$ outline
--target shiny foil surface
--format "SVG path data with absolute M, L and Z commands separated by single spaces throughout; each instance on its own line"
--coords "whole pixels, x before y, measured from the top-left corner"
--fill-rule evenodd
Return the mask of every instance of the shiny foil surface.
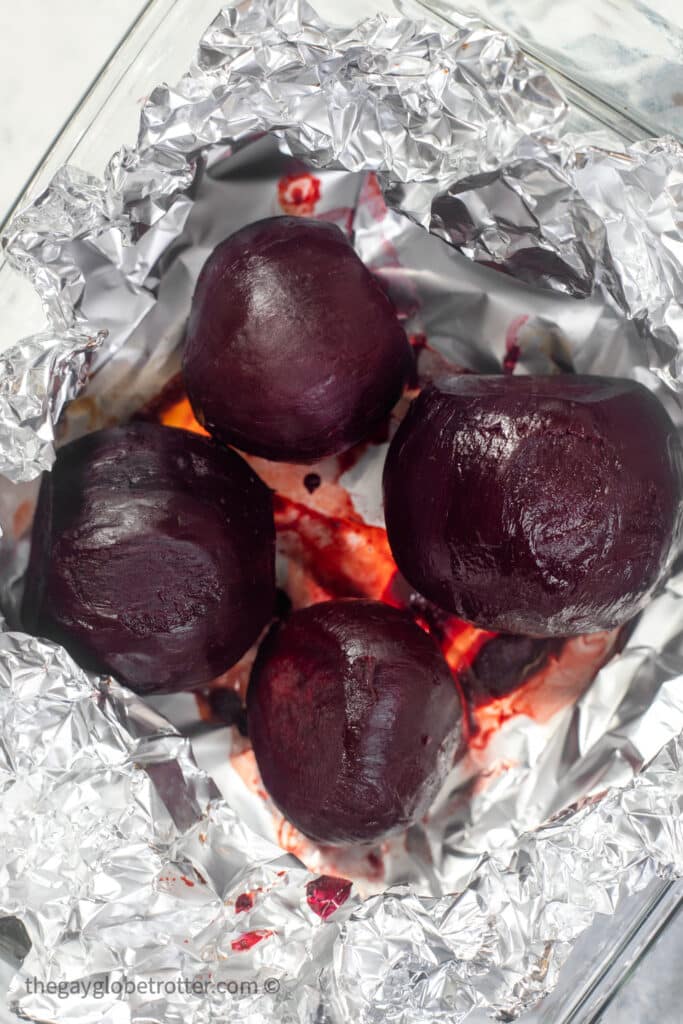
M 158 1021 L 330 1021 L 460 1021 L 479 1011 L 512 1020 L 551 989 L 576 937 L 601 913 L 654 878 L 678 875 L 682 864 L 680 734 L 683 729 L 683 573 L 676 569 L 627 636 L 599 634 L 570 641 L 549 686 L 535 677 L 480 719 L 480 739 L 455 766 L 428 818 L 402 838 L 371 851 L 336 855 L 286 835 L 259 787 L 244 781 L 250 752 L 235 731 L 204 722 L 190 693 L 144 703 L 111 680 L 89 678 L 60 648 L 16 632 L 0 633 L 0 753 L 2 815 L 0 909 L 31 948 L 12 981 L 9 1009 L 29 1020 Z M 634 377 L 656 391 L 678 424 L 683 312 L 683 150 L 670 138 L 623 147 L 616 136 L 567 134 L 568 107 L 554 85 L 510 40 L 467 17 L 451 30 L 403 16 L 371 19 L 351 29 L 326 26 L 306 4 L 277 0 L 222 11 L 204 35 L 192 68 L 176 87 L 156 87 L 143 107 L 138 144 L 116 152 L 100 180 L 65 167 L 42 196 L 14 219 L 3 241 L 9 259 L 39 290 L 49 320 L 45 332 L 3 353 L 0 386 L 1 607 L 13 629 L 37 484 L 61 440 L 128 417 L 153 400 L 176 372 L 194 282 L 212 247 L 234 230 L 260 217 L 293 212 L 328 219 L 347 231 L 364 262 L 384 280 L 411 337 L 428 339 L 429 351 L 418 364 L 423 380 L 453 364 L 479 372 L 590 372 Z M 382 526 L 380 475 L 386 444 L 374 442 L 338 482 L 369 526 Z M 36 994 L 36 981 L 74 981 L 72 993 Z M 86 982 L 123 981 L 100 996 Z M 148 979 L 169 981 L 168 990 L 149 992 Z

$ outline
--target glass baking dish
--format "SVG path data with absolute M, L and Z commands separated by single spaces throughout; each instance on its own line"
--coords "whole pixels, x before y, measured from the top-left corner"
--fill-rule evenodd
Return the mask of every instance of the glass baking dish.
M 628 141 L 666 132 L 683 136 L 683 90 L 681 15 L 668 0 L 622 5 L 620 0 L 557 0 L 553 5 L 532 0 L 463 0 L 463 6 L 490 24 L 508 31 L 530 55 L 545 65 L 572 102 L 571 128 L 580 129 L 607 127 Z M 17 201 L 15 209 L 40 193 L 55 172 L 66 162 L 99 176 L 116 146 L 134 139 L 140 102 L 157 82 L 177 80 L 191 60 L 197 41 L 218 10 L 218 0 L 150 0 L 52 145 Z M 658 1019 L 664 1023 L 681 1019 L 670 980 L 662 982 L 663 1001 L 655 1014 L 639 1017 L 626 1008 L 660 980 L 652 972 L 662 960 L 661 948 L 679 936 L 683 914 L 676 924 L 676 915 L 683 901 L 683 883 L 654 882 L 641 895 L 622 901 L 613 917 L 599 917 L 576 945 L 553 993 L 523 1019 L 524 1024 L 581 1024 Z M 0 350 L 43 327 L 43 314 L 32 288 L 0 258 Z M 352 0 L 341 6 L 333 0 L 315 2 L 321 14 L 333 21 L 350 23 L 373 12 L 393 10 L 388 0 Z M 448 0 L 408 0 L 401 9 L 418 17 L 425 14 L 456 24 L 464 17 Z M 0 925 L 0 994 L 12 975 L 12 935 Z M 473 1024 L 482 1024 L 486 1017 L 472 1017 Z M 648 952 L 657 941 L 657 957 Z M 9 1020 L 0 1005 L 0 1021 Z

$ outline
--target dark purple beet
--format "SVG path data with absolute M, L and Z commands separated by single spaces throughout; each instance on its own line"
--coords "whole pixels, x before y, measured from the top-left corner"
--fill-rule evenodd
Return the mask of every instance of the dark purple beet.
M 459 678 L 466 701 L 475 706 L 506 695 L 512 692 L 547 664 L 551 656 L 559 654 L 565 641 L 557 638 L 537 638 L 504 634 L 498 634 L 487 641 L 477 654 L 472 664 L 459 673 Z
M 224 672 L 242 656 L 271 618 L 274 604 L 274 528 L 270 492 L 239 455 L 195 434 L 150 424 L 139 423 L 91 434 L 60 449 L 53 471 L 44 476 L 37 509 L 23 608 L 24 624 L 29 631 L 61 642 L 82 665 L 98 671 L 109 672 L 141 694 L 193 688 Z
M 202 269 L 194 296 L 187 334 L 183 368 L 188 394 L 197 418 L 216 437 L 243 450 L 274 460 L 309 462 L 343 451 L 365 438 L 388 413 L 399 398 L 413 360 L 410 346 L 390 301 L 337 226 L 304 218 L 278 217 L 257 222 L 232 235 L 215 249 Z
M 424 391 L 413 403 L 390 447 L 384 474 L 385 509 L 389 541 L 398 566 L 412 585 L 428 599 L 482 628 L 535 636 L 563 636 L 618 627 L 639 611 L 667 569 L 679 531 L 683 485 L 683 454 L 674 426 L 659 401 L 645 387 L 628 380 L 563 375 L 547 377 L 447 377 Z
M 295 612 L 284 625 L 274 628 L 262 645 L 254 665 L 247 696 L 249 733 L 264 784 L 283 814 L 304 833 L 319 842 L 337 844 L 372 841 L 408 826 L 426 812 L 449 768 L 461 736 L 461 705 L 448 665 L 434 642 L 403 612 L 370 600 L 329 601 Z
M 246 709 L 239 694 L 234 690 L 224 687 L 214 687 L 208 695 L 208 701 L 212 714 L 223 724 L 236 727 L 243 736 L 247 735 Z

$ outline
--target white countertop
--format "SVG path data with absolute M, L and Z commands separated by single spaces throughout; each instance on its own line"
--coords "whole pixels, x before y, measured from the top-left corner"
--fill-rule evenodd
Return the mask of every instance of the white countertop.
M 126 30 L 145 5 L 145 0 L 48 0 L 3 0 L 0 6 L 0 136 L 4 159 L 0 163 L 0 219 L 21 190 L 36 165 Z

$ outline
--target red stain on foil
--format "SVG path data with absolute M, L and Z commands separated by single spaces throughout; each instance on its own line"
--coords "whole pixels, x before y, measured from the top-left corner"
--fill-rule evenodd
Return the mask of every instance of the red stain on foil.
M 268 938 L 275 933 L 271 930 L 264 930 L 256 930 L 245 933 L 231 942 L 231 947 L 233 951 L 238 952 L 248 951 L 264 939 Z
M 370 878 L 380 881 L 384 876 L 384 865 L 381 855 L 374 851 L 371 851 L 367 856 L 367 860 L 370 870 Z
M 32 521 L 34 506 L 32 502 L 26 500 L 19 505 L 14 514 L 12 524 L 12 531 L 15 538 L 19 538 L 28 531 Z
M 305 838 L 295 827 L 283 817 L 281 817 L 277 829 L 277 844 L 284 850 L 298 856 L 300 854 L 307 842 Z
M 324 920 L 328 919 L 339 907 L 345 903 L 349 896 L 352 888 L 352 882 L 346 879 L 324 875 L 308 883 L 306 887 L 306 896 L 308 905 L 314 913 Z
M 252 892 L 245 892 L 240 894 L 235 901 L 235 913 L 245 912 L 253 908 L 255 900 L 255 894 L 262 891 L 260 887 Z
M 350 207 L 339 207 L 320 212 L 316 214 L 316 219 L 322 222 L 331 223 L 335 225 L 348 236 L 352 234 L 354 223 L 354 209 Z
M 182 881 L 187 887 L 192 888 L 196 885 L 195 884 L 192 880 L 188 879 L 185 875 L 181 875 L 180 877 Z
M 381 221 L 385 216 L 387 212 L 387 208 L 382 191 L 377 178 L 375 174 L 371 172 L 367 175 L 359 193 L 358 202 L 358 207 L 365 207 L 372 218 L 376 221 Z
M 529 315 L 520 315 L 512 320 L 507 329 L 505 341 L 506 349 L 506 353 L 503 360 L 503 369 L 506 374 L 511 374 L 513 373 L 521 354 L 521 350 L 519 342 L 519 334 L 523 326 L 529 321 Z
M 278 184 L 278 201 L 281 208 L 286 214 L 302 216 L 309 216 L 313 214 L 317 203 L 321 197 L 321 181 L 310 173 L 295 173 L 283 177 Z
M 334 597 L 362 597 L 379 599 L 397 570 L 389 548 L 386 532 L 382 527 L 369 526 L 353 515 L 327 516 L 308 506 L 276 494 L 274 498 L 274 510 L 279 549 L 306 580 L 312 600 L 322 600 Z M 300 589 L 299 594 L 289 592 L 295 604 L 312 603 Z
M 438 639 L 447 662 L 453 672 L 462 671 L 473 664 L 479 652 L 488 641 L 498 634 L 494 632 L 478 628 L 452 616 L 447 618 L 441 627 Z M 433 631 L 428 626 L 428 632 Z

